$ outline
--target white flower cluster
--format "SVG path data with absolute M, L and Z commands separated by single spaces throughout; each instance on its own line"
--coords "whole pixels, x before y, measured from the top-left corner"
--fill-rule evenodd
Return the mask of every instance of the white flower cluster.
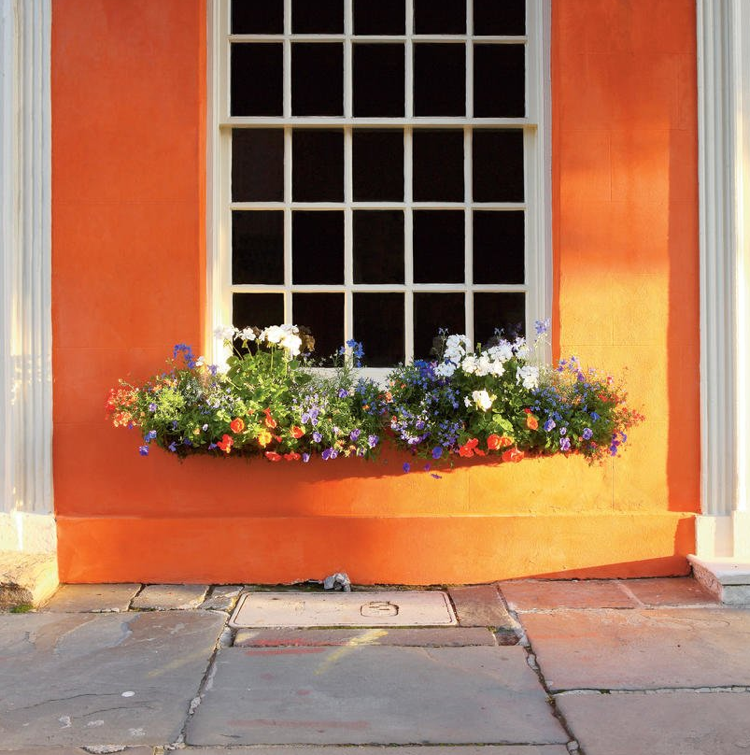
M 505 373 L 505 365 L 513 356 L 524 357 L 529 353 L 524 339 L 518 338 L 513 343 L 503 340 L 477 355 L 469 353 L 470 345 L 468 338 L 464 335 L 452 335 L 447 338 L 443 363 L 436 368 L 436 374 L 445 377 L 451 377 L 459 366 L 464 373 L 479 376 L 491 375 L 499 377 Z
M 537 366 L 528 365 L 517 368 L 516 375 L 516 382 L 523 384 L 524 388 L 532 390 L 538 387 L 539 381 L 539 369 Z
M 284 348 L 290 357 L 297 356 L 300 352 L 302 343 L 297 326 L 290 324 L 283 324 L 279 326 L 270 326 L 262 331 L 256 336 L 255 329 L 248 327 L 240 330 L 233 326 L 219 326 L 214 332 L 215 336 L 229 342 L 238 337 L 244 341 L 256 341 L 260 343 L 277 344 Z
M 479 391 L 473 391 L 472 396 L 475 406 L 480 410 L 485 412 L 490 410 L 494 401 L 497 396 L 488 394 L 487 390 L 481 390 Z

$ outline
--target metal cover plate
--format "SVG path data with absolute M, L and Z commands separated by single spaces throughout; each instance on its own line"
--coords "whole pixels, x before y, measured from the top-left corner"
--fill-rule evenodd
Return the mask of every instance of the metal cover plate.
M 385 591 L 316 593 L 286 591 L 282 592 L 246 592 L 240 599 L 229 623 L 232 627 L 243 628 L 263 627 L 362 626 L 444 626 L 457 624 L 455 614 L 446 593 L 439 591 Z

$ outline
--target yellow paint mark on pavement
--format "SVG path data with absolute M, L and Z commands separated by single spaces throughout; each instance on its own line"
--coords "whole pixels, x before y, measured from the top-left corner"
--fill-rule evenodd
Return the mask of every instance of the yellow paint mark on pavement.
M 388 634 L 388 630 L 384 629 L 370 629 L 351 639 L 342 646 L 329 655 L 321 664 L 315 672 L 316 675 L 320 675 L 326 672 L 330 666 L 334 664 L 357 647 L 369 645 Z

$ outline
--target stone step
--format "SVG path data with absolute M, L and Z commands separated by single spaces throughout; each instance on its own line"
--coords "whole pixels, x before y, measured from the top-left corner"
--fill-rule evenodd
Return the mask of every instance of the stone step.
M 0 609 L 19 608 L 26 606 L 35 607 L 47 600 L 56 590 L 59 583 L 57 561 L 55 553 L 37 553 L 33 554 L 5 551 L 0 551 Z
M 692 566 L 694 578 L 727 605 L 750 605 L 750 560 L 741 561 L 737 559 L 716 557 L 709 560 L 692 555 L 688 555 L 688 559 Z

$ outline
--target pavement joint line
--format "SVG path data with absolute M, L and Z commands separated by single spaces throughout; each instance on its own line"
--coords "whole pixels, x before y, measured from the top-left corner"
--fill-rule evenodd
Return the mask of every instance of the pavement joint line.
M 147 585 L 145 583 L 141 583 L 139 588 L 136 592 L 131 598 L 126 609 L 126 612 L 130 612 L 133 608 L 133 603 L 138 596 L 143 592 Z
M 553 696 L 596 695 L 619 695 L 650 694 L 654 695 L 677 692 L 684 693 L 707 694 L 715 693 L 724 694 L 737 694 L 750 692 L 750 686 L 736 686 L 696 687 L 671 687 L 649 688 L 625 689 L 587 688 L 566 689 L 553 692 Z
M 495 583 L 496 589 L 499 595 L 500 599 L 512 621 L 512 628 L 518 639 L 516 644 L 526 648 L 529 648 L 529 642 L 524 628 L 518 616 L 517 610 L 512 609 L 508 601 L 502 591 L 501 586 L 497 583 Z
M 669 604 L 644 604 L 637 606 L 590 607 L 575 607 L 559 606 L 551 608 L 516 609 L 510 613 L 525 614 L 552 614 L 560 612 L 574 612 L 581 613 L 585 612 L 600 613 L 614 611 L 618 612 L 639 611 L 653 611 L 667 609 L 672 610 L 676 609 L 688 611 L 694 609 L 707 610 L 705 609 L 718 610 L 730 608 L 739 609 L 748 608 L 749 606 L 738 605 L 734 606 L 712 602 L 688 604 L 681 603 Z
M 647 607 L 645 603 L 642 602 L 629 586 L 628 586 L 621 580 L 616 580 L 615 583 L 630 599 L 634 601 L 635 605 L 639 608 L 643 608 Z
M 537 657 L 530 643 L 524 647 L 526 654 L 526 660 L 528 665 L 536 675 L 539 682 L 546 694 L 547 702 L 551 709 L 553 716 L 557 719 L 569 738 L 566 746 L 570 753 L 574 753 L 577 755 L 587 755 L 580 747 L 580 745 L 565 717 L 558 707 L 555 696 L 550 690 L 542 671 L 537 661 Z

